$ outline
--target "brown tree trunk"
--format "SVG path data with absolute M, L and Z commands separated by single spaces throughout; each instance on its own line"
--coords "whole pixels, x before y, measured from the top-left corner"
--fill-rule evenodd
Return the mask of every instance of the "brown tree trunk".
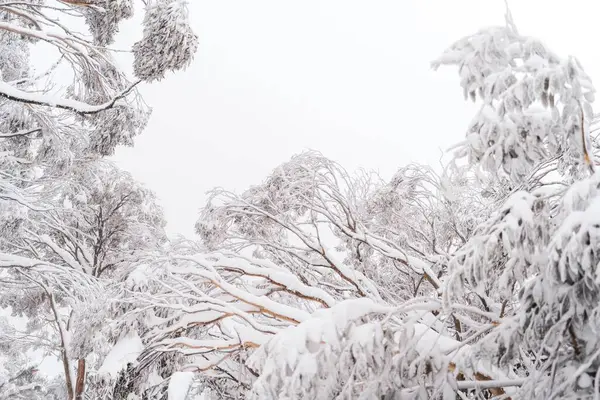
M 62 351 L 63 365 L 65 373 L 65 377 L 68 395 L 68 400 L 73 400 L 73 393 L 74 395 L 73 388 L 71 378 L 71 376 L 68 359 L 67 358 L 66 351 L 63 349 Z
M 75 393 L 75 400 L 83 400 L 83 395 L 85 380 L 85 359 L 78 359 L 77 369 L 77 373 Z

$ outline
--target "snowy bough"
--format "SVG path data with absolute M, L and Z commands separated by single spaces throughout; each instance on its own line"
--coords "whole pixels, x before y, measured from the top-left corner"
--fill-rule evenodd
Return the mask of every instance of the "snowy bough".
M 174 377 L 170 390 L 184 398 L 198 392 L 210 398 L 301 399 L 364 399 L 495 398 L 529 399 L 600 398 L 600 355 L 598 307 L 600 284 L 596 269 L 600 261 L 599 178 L 595 171 L 591 81 L 575 58 L 561 59 L 537 40 L 520 35 L 508 17 L 507 26 L 488 29 L 458 41 L 433 64 L 458 66 L 464 93 L 482 106 L 468 130 L 466 141 L 457 146 L 454 159 L 440 176 L 427 167 L 414 165 L 400 169 L 389 183 L 369 173 L 353 175 L 316 152 L 304 153 L 281 165 L 262 183 L 240 194 L 215 189 L 196 226 L 203 244 L 182 243 L 152 263 L 159 276 L 146 275 L 149 290 L 132 292 L 130 301 L 140 305 L 127 316 L 135 322 L 146 346 L 139 358 L 135 373 L 144 376 Z M 156 385 L 169 385 L 159 378 Z

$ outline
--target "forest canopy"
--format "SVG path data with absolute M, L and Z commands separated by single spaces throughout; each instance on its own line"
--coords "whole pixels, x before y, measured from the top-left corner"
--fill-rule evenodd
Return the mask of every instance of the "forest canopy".
M 592 109 L 596 90 L 577 58 L 555 54 L 540 40 L 520 34 L 507 10 L 505 25 L 482 30 L 450 44 L 431 67 L 455 69 L 464 98 L 479 107 L 441 170 L 427 165 L 403 164 L 389 181 L 370 171 L 352 172 L 315 150 L 299 153 L 277 167 L 262 181 L 239 193 L 222 188 L 213 189 L 199 213 L 193 238 L 169 238 L 165 232 L 166 219 L 154 193 L 108 159 L 118 146 L 132 146 L 152 114 L 136 89 L 141 82 L 151 84 L 187 67 L 193 60 L 199 39 L 190 27 L 184 0 L 34 0 L 0 1 L 0 353 L 0 399 L 114 399 L 118 400 L 265 399 L 600 399 L 600 273 L 600 175 L 597 171 L 597 117 Z M 129 50 L 133 60 L 130 74 L 117 61 L 113 43 L 121 22 L 141 12 L 141 38 Z M 37 45 L 52 46 L 56 58 L 45 72 L 34 68 L 30 55 Z M 39 371 L 39 357 L 54 357 L 61 369 L 52 379 Z M 58 69 L 69 72 L 70 84 L 63 87 L 53 80 Z

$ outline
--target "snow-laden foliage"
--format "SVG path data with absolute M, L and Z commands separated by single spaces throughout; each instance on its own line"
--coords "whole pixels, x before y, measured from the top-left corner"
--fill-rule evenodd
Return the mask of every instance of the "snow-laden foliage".
M 248 364 L 261 373 L 254 384 L 249 399 L 302 398 L 327 399 L 335 398 L 358 399 L 385 398 L 416 398 L 426 392 L 425 386 L 441 382 L 428 381 L 433 372 L 438 372 L 445 366 L 442 359 L 433 359 L 420 348 L 418 331 L 410 323 L 401 328 L 372 317 L 373 315 L 390 314 L 393 310 L 381 306 L 368 299 L 346 300 L 331 308 L 318 311 L 308 320 L 277 335 L 253 354 Z
M 88 151 L 102 155 L 111 155 L 116 147 L 120 145 L 132 146 L 134 137 L 141 133 L 145 126 L 150 115 L 150 110 L 143 102 L 137 92 L 129 94 L 126 102 L 118 102 L 103 112 L 88 114 L 80 114 L 76 115 L 77 120 L 89 130 Z M 75 99 L 94 105 L 101 105 L 111 101 L 115 94 L 127 91 L 130 84 L 124 74 L 111 63 L 110 53 L 99 53 L 91 56 L 98 63 L 93 71 L 84 70 L 81 73 L 82 83 L 74 82 L 69 89 Z M 103 79 L 97 79 L 98 75 Z
M 592 137 L 594 88 L 577 59 L 559 57 L 539 41 L 519 34 L 508 13 L 506 26 L 486 29 L 456 42 L 433 64 L 457 66 L 464 94 L 482 105 L 450 162 L 441 170 L 413 164 L 402 167 L 388 181 L 371 172 L 352 173 L 315 151 L 302 152 L 279 166 L 261 183 L 238 194 L 222 189 L 213 190 L 195 226 L 200 241 L 181 239 L 166 242 L 164 220 L 153 194 L 99 156 L 110 154 L 117 145 L 130 144 L 143 127 L 149 114 L 126 76 L 114 65 L 109 48 L 120 21 L 132 15 L 132 1 L 62 2 L 88 23 L 92 39 L 88 42 L 63 29 L 54 36 L 35 23 L 46 10 L 37 1 L 0 7 L 0 44 L 13 58 L 1 54 L 0 161 L 5 172 L 0 182 L 0 305 L 9 318 L 0 320 L 0 350 L 15 361 L 0 370 L 0 396 L 15 398 L 174 399 L 206 398 L 297 399 L 574 399 L 598 397 L 600 382 L 600 274 L 600 172 L 595 172 L 594 154 L 598 141 Z M 151 82 L 189 64 L 198 41 L 189 29 L 184 1 L 148 0 L 142 40 L 133 46 L 136 77 Z M 28 46 L 40 39 L 50 42 L 73 66 L 75 81 L 60 98 L 47 89 L 33 95 L 32 88 L 47 87 L 28 69 Z M 52 383 L 34 373 L 33 350 L 58 357 L 65 373 Z
M 426 399 L 487 398 L 535 399 L 592 397 L 599 370 L 598 313 L 599 279 L 596 274 L 598 246 L 598 179 L 594 172 L 590 128 L 594 88 L 575 58 L 562 59 L 536 40 L 519 35 L 508 17 L 508 26 L 488 29 L 455 43 L 434 65 L 458 65 L 464 93 L 484 103 L 452 161 L 440 175 L 428 167 L 412 165 L 400 169 L 388 183 L 371 173 L 351 174 L 316 152 L 304 153 L 279 166 L 264 182 L 238 195 L 222 189 L 214 190 L 195 227 L 205 247 L 192 244 L 173 248 L 152 263 L 167 273 L 151 279 L 153 292 L 132 294 L 132 301 L 146 306 L 132 314 L 142 314 L 151 307 L 166 316 L 144 326 L 147 349 L 140 355 L 138 371 L 157 369 L 152 360 L 166 354 L 181 354 L 168 369 L 198 373 L 197 383 L 210 398 L 242 397 L 303 399 L 396 398 Z
M 493 297 L 505 301 L 510 301 L 515 291 L 515 286 L 538 272 L 537 257 L 539 248 L 547 242 L 547 227 L 543 226 L 548 217 L 544 215 L 542 202 L 533 195 L 527 192 L 519 191 L 512 195 L 489 220 L 481 224 L 469 242 L 454 253 L 451 263 L 453 274 L 448 283 L 453 285 L 446 295 L 459 297 L 463 295 L 461 288 L 464 281 L 470 283 L 470 288 L 483 298 Z
M 432 65 L 436 68 L 442 65 L 458 65 L 464 97 L 480 98 L 483 103 L 479 112 L 469 126 L 466 142 L 461 145 L 460 153 L 487 171 L 502 171 L 517 181 L 523 179 L 535 164 L 546 158 L 560 155 L 563 167 L 573 173 L 583 165 L 591 166 L 593 162 L 590 151 L 589 124 L 594 115 L 591 106 L 595 91 L 588 76 L 575 57 L 563 59 L 552 52 L 539 40 L 520 35 L 512 25 L 488 29 L 457 41 Z
M 536 41 L 520 37 L 513 27 L 493 31 L 459 42 L 453 49 L 468 48 L 480 54 L 457 62 L 449 52 L 444 60 L 461 66 L 464 87 L 481 90 L 479 94 L 487 105 L 493 105 L 496 115 L 470 132 L 469 151 L 477 168 L 482 167 L 494 173 L 501 167 L 513 182 L 514 190 L 451 261 L 451 274 L 445 289 L 445 305 L 449 307 L 461 298 L 469 304 L 477 304 L 486 311 L 495 327 L 476 344 L 479 356 L 512 369 L 525 378 L 513 398 L 541 399 L 562 398 L 591 398 L 598 393 L 598 373 L 597 308 L 599 291 L 597 273 L 598 181 L 597 174 L 581 179 L 595 169 L 591 153 L 589 126 L 594 91 L 589 79 L 574 58 L 561 60 Z M 498 60 L 505 60 L 513 46 L 522 62 L 514 65 L 500 63 L 506 71 L 523 72 L 498 89 L 492 76 Z M 474 155 L 491 132 L 502 133 L 503 149 L 516 145 L 515 154 L 531 154 L 526 157 L 498 158 L 493 137 L 485 154 Z M 533 119 L 522 132 L 523 141 L 512 140 L 515 131 L 506 130 L 505 117 L 515 110 Z M 544 114 L 527 114 L 535 101 L 550 109 L 551 120 Z M 487 52 L 486 61 L 477 67 L 483 78 L 478 78 L 473 64 Z M 548 137 L 540 137 L 535 148 L 529 139 L 531 134 L 537 135 L 540 130 Z M 485 318 L 479 317 L 476 324 L 484 324 Z M 495 163 L 489 163 L 489 156 L 497 157 Z M 507 108 L 509 102 L 518 107 Z M 534 147 L 539 155 L 531 155 Z M 468 299 L 472 292 L 477 299 Z
M 191 61 L 196 50 L 198 38 L 189 27 L 186 0 L 150 0 L 145 14 L 143 38 L 133 46 L 132 52 L 135 56 L 134 67 L 135 76 L 149 82 L 162 79 L 167 71 L 176 70 L 187 67 Z M 148 57 L 148 54 L 156 54 L 156 58 Z
M 99 0 L 93 2 L 93 7 L 86 7 L 84 14 L 95 44 L 102 46 L 112 43 L 115 35 L 118 31 L 118 25 L 122 20 L 130 18 L 133 14 L 133 0 Z

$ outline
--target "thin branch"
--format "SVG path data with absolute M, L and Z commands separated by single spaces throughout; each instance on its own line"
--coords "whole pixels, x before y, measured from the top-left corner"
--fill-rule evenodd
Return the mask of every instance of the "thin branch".
M 9 138 L 21 136 L 25 136 L 30 134 L 37 133 L 41 132 L 43 130 L 40 128 L 34 128 L 32 129 L 27 129 L 12 133 L 0 133 L 0 138 Z

